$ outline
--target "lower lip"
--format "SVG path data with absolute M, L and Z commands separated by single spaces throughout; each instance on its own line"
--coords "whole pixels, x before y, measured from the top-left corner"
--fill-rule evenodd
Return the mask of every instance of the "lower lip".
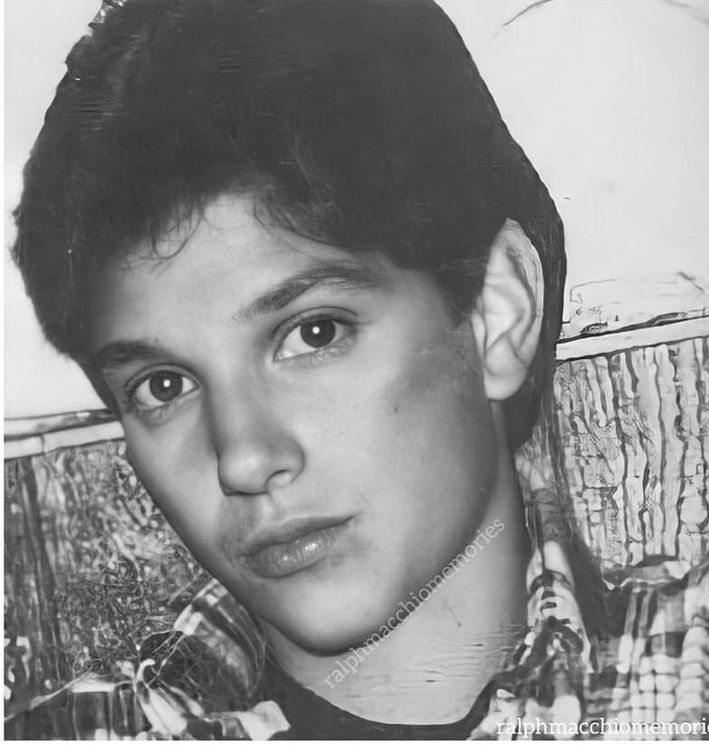
M 273 544 L 248 556 L 247 562 L 252 571 L 265 578 L 279 578 L 288 576 L 314 565 L 326 556 L 338 538 L 345 528 L 346 522 L 340 524 L 316 530 L 288 542 Z

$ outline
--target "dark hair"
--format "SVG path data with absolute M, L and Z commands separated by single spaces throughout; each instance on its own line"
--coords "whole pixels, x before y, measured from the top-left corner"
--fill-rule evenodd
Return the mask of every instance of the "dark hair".
M 107 259 L 147 239 L 153 240 L 224 192 L 253 192 L 261 215 L 299 234 L 356 252 L 380 250 L 401 266 L 431 272 L 456 309 L 469 308 L 481 285 L 490 244 L 507 217 L 519 221 L 540 254 L 546 286 L 542 343 L 526 385 L 507 405 L 509 437 L 515 445 L 527 436 L 552 369 L 554 345 L 559 332 L 565 263 L 561 221 L 544 185 L 508 130 L 453 24 L 432 0 L 126 0 L 124 4 L 110 10 L 73 49 L 67 61 L 68 68 L 25 169 L 23 198 L 15 213 L 19 233 L 13 251 L 46 336 L 57 349 L 85 363 L 85 303 L 92 278 Z

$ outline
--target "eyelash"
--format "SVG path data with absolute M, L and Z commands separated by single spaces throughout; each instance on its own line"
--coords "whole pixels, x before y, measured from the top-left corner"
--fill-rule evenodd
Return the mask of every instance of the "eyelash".
M 308 312 L 291 318 L 275 331 L 276 347 L 273 359 L 281 364 L 307 366 L 336 355 L 350 346 L 356 334 L 357 327 L 351 318 L 343 319 L 344 311 L 328 310 L 315 312 Z M 311 352 L 292 356 L 288 358 L 278 359 L 277 355 L 282 348 L 285 341 L 291 333 L 299 327 L 326 321 L 332 322 L 345 329 L 345 336 Z M 126 385 L 122 397 L 122 407 L 125 413 L 132 413 L 138 411 L 141 417 L 156 421 L 165 417 L 192 391 L 179 395 L 174 399 L 156 407 L 141 407 L 136 400 L 136 394 L 141 385 L 149 381 L 152 376 L 162 372 L 173 372 L 184 377 L 190 377 L 178 371 L 167 368 L 160 368 L 147 371 Z M 190 378 L 195 385 L 200 386 Z
M 314 364 L 335 355 L 350 346 L 358 330 L 355 322 L 345 311 L 334 309 L 326 309 L 313 312 L 307 311 L 288 320 L 275 331 L 276 345 L 276 351 L 273 359 L 281 364 L 296 365 L 307 365 Z M 292 332 L 304 326 L 326 321 L 333 322 L 344 329 L 345 333 L 343 337 L 326 345 L 322 348 L 288 358 L 278 359 L 277 355 L 282 348 L 285 341 Z
M 137 412 L 142 417 L 151 420 L 158 420 L 168 415 L 191 391 L 181 394 L 174 399 L 159 406 L 151 407 L 140 406 L 136 400 L 136 394 L 141 385 L 150 380 L 152 376 L 162 373 L 168 373 L 172 372 L 185 378 L 189 378 L 195 385 L 197 390 L 200 385 L 189 376 L 170 368 L 161 367 L 147 371 L 126 385 L 123 396 L 123 405 L 125 413 L 130 413 Z

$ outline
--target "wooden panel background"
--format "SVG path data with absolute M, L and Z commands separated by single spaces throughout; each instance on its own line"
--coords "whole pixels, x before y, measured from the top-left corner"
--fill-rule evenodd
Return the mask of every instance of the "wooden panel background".
M 562 469 L 568 484 L 576 518 L 585 540 L 606 567 L 634 565 L 652 558 L 673 559 L 696 563 L 707 552 L 709 537 L 708 465 L 709 437 L 709 346 L 706 337 L 650 347 L 624 350 L 611 355 L 571 361 L 558 367 L 555 378 L 556 415 L 562 450 Z

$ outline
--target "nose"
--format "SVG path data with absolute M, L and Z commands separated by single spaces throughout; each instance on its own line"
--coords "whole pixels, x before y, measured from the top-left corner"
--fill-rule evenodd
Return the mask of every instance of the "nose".
M 220 404 L 212 407 L 211 416 L 211 433 L 218 464 L 218 478 L 222 492 L 227 496 L 242 496 L 269 493 L 292 482 L 301 473 L 304 463 L 304 453 L 297 439 L 288 429 L 287 425 L 269 405 L 256 396 L 246 397 L 239 396 L 238 400 L 232 397 L 225 402 L 223 397 Z

